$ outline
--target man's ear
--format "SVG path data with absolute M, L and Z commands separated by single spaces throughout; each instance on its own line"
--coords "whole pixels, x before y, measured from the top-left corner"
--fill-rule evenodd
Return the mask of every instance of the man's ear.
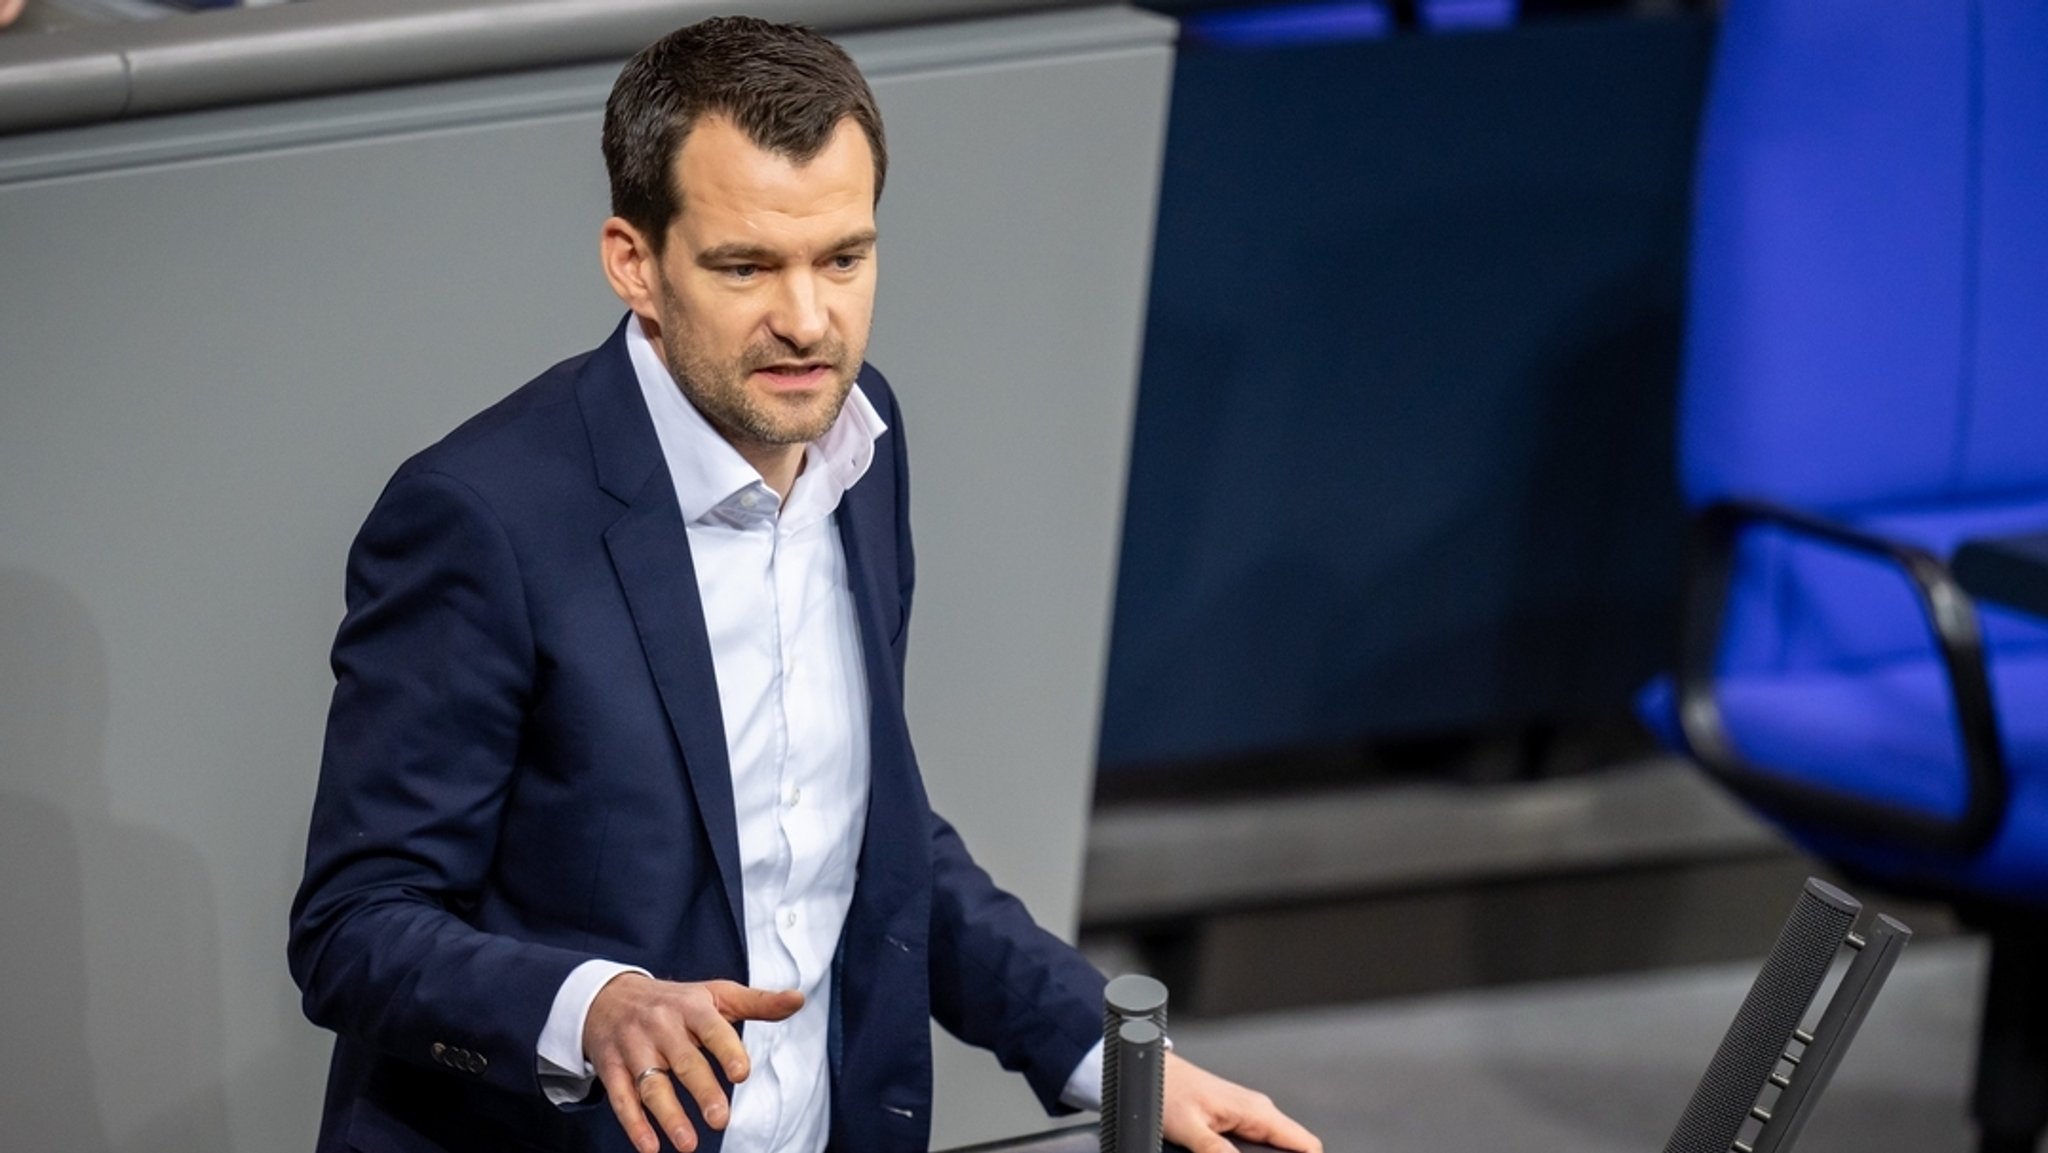
M 601 227 L 600 246 L 601 261 L 606 278 L 615 293 L 635 314 L 648 321 L 659 323 L 657 304 L 660 294 L 659 257 L 647 236 L 636 227 L 622 218 L 614 216 L 607 219 Z

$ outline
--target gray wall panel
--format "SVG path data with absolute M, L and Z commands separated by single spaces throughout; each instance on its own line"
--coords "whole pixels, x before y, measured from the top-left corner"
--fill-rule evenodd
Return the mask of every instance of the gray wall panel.
M 282 959 L 285 910 L 296 882 L 330 677 L 325 667 L 347 541 L 396 462 L 550 362 L 601 340 L 618 313 L 593 259 L 604 199 L 592 68 L 154 120 L 0 141 L 0 848 L 10 946 L 0 957 L 0 1030 L 38 1043 L 0 1054 L 0 1109 L 16 1148 L 272 1150 L 306 1147 L 317 1110 L 327 1040 L 301 1019 Z M 970 67 L 914 57 L 915 29 L 848 39 L 860 58 L 874 57 L 896 158 L 884 211 L 883 290 L 874 353 L 908 403 L 922 569 L 911 678 L 913 721 L 934 794 L 995 871 L 1057 929 L 1072 931 L 1170 49 L 1156 20 L 1124 15 L 1121 40 Z M 992 1063 L 946 1055 L 938 1135 L 947 1142 L 991 1135 L 1037 1119 L 1018 1082 L 991 1083 Z M 1031 27 L 991 21 L 997 40 Z
M 80 891 L 82 937 L 76 954 L 46 952 L 30 974 L 8 969 L 3 996 L 35 1026 L 10 1035 L 46 1038 L 93 1074 L 64 1092 L 11 1102 L 3 1111 L 28 1149 L 64 1146 L 79 1085 L 94 1086 L 106 1148 L 277 1149 L 306 1147 L 326 1044 L 299 1016 L 282 964 L 284 913 L 296 875 L 329 681 L 323 655 L 339 613 L 340 563 L 353 528 L 398 460 L 532 371 L 604 332 L 614 313 L 590 268 L 602 187 L 578 138 L 596 130 L 589 116 L 117 172 L 0 192 L 0 374 L 0 668 L 38 701 L 0 729 L 0 812 L 25 794 L 55 801 L 77 847 L 42 866 Z M 76 665 L 92 692 L 62 693 L 42 683 L 48 661 Z M 0 1062 L 38 1064 L 41 1055 L 12 1048 Z M 0 1093 L 12 1097 L 21 1081 L 0 1074 Z
M 718 0 L 349 0 L 345 3 L 256 5 L 204 11 L 203 19 L 111 20 L 31 2 L 22 22 L 23 34 L 0 39 L 0 133 L 424 82 L 620 59 L 671 28 L 731 8 Z M 836 34 L 1086 4 L 1087 0 L 755 0 L 747 9 L 766 18 L 804 22 Z

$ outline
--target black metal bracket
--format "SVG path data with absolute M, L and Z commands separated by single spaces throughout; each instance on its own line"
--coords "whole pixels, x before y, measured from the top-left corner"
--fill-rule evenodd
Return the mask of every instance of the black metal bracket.
M 1690 753 L 1733 790 L 1792 821 L 1834 828 L 1855 837 L 1958 856 L 1980 850 L 1996 835 L 2005 817 L 2010 788 L 1975 605 L 1938 556 L 1918 547 L 1886 539 L 1789 508 L 1757 500 L 1731 499 L 1708 504 L 1695 516 L 1686 565 L 1677 689 L 1678 720 Z M 1954 703 L 1968 788 L 1963 812 L 1952 818 L 1797 781 L 1750 764 L 1741 756 L 1728 732 L 1715 693 L 1716 668 L 1736 549 L 1744 528 L 1762 523 L 1892 564 L 1906 576 L 1918 596 L 1945 668 Z

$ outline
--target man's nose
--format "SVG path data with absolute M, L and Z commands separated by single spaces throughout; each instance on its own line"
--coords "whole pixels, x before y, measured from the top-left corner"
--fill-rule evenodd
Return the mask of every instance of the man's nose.
M 784 277 L 780 298 L 770 323 L 776 335 L 796 348 L 807 349 L 824 339 L 829 329 L 829 313 L 815 277 L 804 272 Z

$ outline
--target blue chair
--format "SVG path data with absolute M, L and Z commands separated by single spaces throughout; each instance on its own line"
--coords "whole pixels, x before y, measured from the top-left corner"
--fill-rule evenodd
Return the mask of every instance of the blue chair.
M 1679 669 L 1640 700 L 1650 723 L 1804 846 L 1865 883 L 1943 897 L 1991 935 L 1993 957 L 1973 1107 L 1986 1153 L 2035 1149 L 2048 1118 L 2048 622 L 1970 599 L 1948 565 L 1964 541 L 2048 531 L 2048 5 L 2032 0 L 1733 0 L 1725 16 L 1700 145 L 1680 434 L 1682 485 L 1695 516 Z

